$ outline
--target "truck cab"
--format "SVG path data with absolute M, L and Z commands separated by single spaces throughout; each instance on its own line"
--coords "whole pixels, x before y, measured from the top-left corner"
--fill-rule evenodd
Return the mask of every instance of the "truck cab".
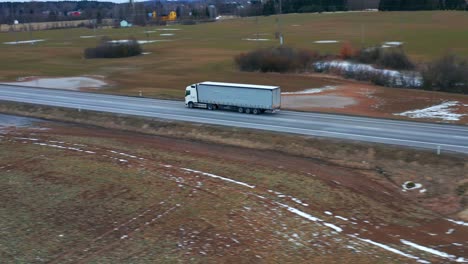
M 199 84 L 193 84 L 191 85 L 186 87 L 185 94 L 185 105 L 190 108 L 191 108 L 195 107 L 198 102 L 197 93 L 197 85 Z

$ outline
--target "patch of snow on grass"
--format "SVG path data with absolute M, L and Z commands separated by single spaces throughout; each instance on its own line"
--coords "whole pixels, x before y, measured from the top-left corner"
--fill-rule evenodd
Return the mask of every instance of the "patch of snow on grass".
M 289 206 L 285 204 L 279 203 L 275 203 L 277 204 L 291 212 L 297 215 L 314 222 L 324 222 L 323 225 L 324 225 L 338 232 L 342 232 L 342 229 L 339 227 L 333 224 L 325 222 L 322 219 L 316 217 L 297 209 L 293 207 Z
M 448 217 L 446 220 L 455 224 L 464 226 L 468 226 L 468 223 L 463 221 L 457 221 L 452 219 L 448 219 Z
M 405 190 L 411 190 L 418 189 L 422 187 L 422 184 L 418 183 L 414 183 L 414 186 L 412 187 L 408 187 L 407 185 L 413 182 L 410 181 L 408 181 L 402 184 L 402 188 Z
M 399 46 L 403 45 L 404 42 L 392 41 L 390 42 L 385 42 L 384 45 L 393 46 Z
M 451 261 L 460 262 L 468 262 L 468 260 L 465 261 L 465 259 L 461 257 L 458 258 L 454 255 L 448 254 L 444 252 L 430 248 L 405 240 L 401 239 L 400 241 L 404 244 L 410 246 L 419 250 L 427 252 L 431 254 L 436 255 L 440 257 L 450 259 Z
M 159 42 L 169 41 L 167 40 L 137 40 L 138 44 L 145 44 Z M 113 43 L 117 43 L 122 44 L 130 42 L 130 40 L 126 40 L 124 39 L 122 40 L 113 40 L 108 42 Z
M 220 176 L 213 174 L 195 170 L 190 169 L 186 168 L 181 168 L 182 170 L 207 176 L 229 182 L 244 186 L 250 188 L 255 188 L 255 186 L 242 182 L 238 181 L 228 178 Z
M 61 89 L 78 90 L 80 88 L 98 88 L 107 85 L 105 82 L 97 79 L 86 77 L 64 77 L 60 78 L 36 78 L 32 80 L 28 81 L 15 82 L 3 83 L 2 84 L 23 86 L 34 87 L 46 88 Z
M 460 114 L 451 112 L 458 106 L 461 105 L 458 101 L 449 101 L 441 104 L 425 108 L 424 109 L 412 110 L 400 113 L 394 115 L 406 116 L 410 118 L 436 118 L 441 119 L 447 121 L 458 121 L 462 117 L 468 114 Z
M 347 218 L 340 216 L 337 215 L 334 217 L 340 219 L 344 221 L 348 221 L 348 218 Z
M 85 39 L 90 38 L 94 38 L 97 36 L 88 35 L 90 36 L 81 36 L 79 37 Z
M 379 69 L 367 64 L 357 63 L 346 61 L 334 60 L 332 61 L 323 61 L 314 63 L 313 66 L 315 70 L 320 72 L 327 71 L 332 69 L 341 71 L 346 74 L 376 74 L 381 75 L 388 79 L 391 83 L 397 86 L 412 87 L 421 87 L 423 82 L 422 77 L 419 73 L 415 72 L 402 72 L 395 70 Z
M 171 31 L 176 30 L 180 30 L 182 29 L 174 28 L 166 28 L 162 29 L 157 29 L 160 30 Z
M 391 252 L 404 256 L 408 258 L 414 259 L 421 263 L 429 264 L 430 262 L 423 260 L 416 256 L 403 252 L 399 250 L 380 243 L 373 241 L 369 239 L 365 239 L 357 237 L 353 235 L 349 235 L 359 240 L 376 246 Z
M 285 95 L 292 94 L 311 94 L 320 93 L 326 91 L 334 90 L 338 87 L 334 86 L 324 86 L 326 87 L 318 88 L 313 88 L 300 91 L 294 92 L 282 92 L 281 94 Z
M 34 40 L 20 41 L 6 42 L 2 43 L 5 44 L 10 45 L 25 44 L 33 44 L 38 42 L 42 42 L 46 40 L 44 39 L 38 39 Z
M 164 34 L 160 34 L 160 36 L 173 36 L 176 34 L 170 33 L 162 33 Z
M 242 40 L 251 41 L 271 41 L 271 39 L 257 38 L 246 38 Z
M 108 150 L 112 153 L 117 154 L 128 157 L 136 159 L 138 159 L 138 157 L 136 156 L 125 153 L 117 152 L 118 151 Z
M 314 43 L 321 44 L 326 44 L 337 43 L 340 41 L 334 40 L 321 40 L 317 41 L 314 41 Z

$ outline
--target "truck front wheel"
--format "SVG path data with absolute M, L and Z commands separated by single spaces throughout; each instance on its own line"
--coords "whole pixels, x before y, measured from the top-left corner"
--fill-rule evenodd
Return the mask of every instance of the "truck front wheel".
M 193 108 L 194 107 L 194 103 L 193 102 L 189 102 L 188 104 L 188 108 Z

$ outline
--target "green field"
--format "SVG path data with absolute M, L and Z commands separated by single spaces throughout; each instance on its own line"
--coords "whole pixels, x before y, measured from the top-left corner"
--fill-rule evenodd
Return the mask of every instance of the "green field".
M 269 84 L 281 85 L 286 91 L 310 88 L 330 84 L 330 80 L 297 74 L 276 74 L 240 73 L 233 64 L 233 56 L 239 53 L 257 48 L 278 45 L 279 41 L 275 37 L 275 32 L 280 31 L 284 34 L 286 44 L 294 47 L 318 50 L 324 53 L 338 53 L 341 44 L 315 44 L 319 40 L 337 40 L 341 42 L 351 42 L 355 47 L 376 45 L 388 41 L 397 41 L 404 42 L 404 48 L 416 62 L 424 62 L 449 52 L 453 52 L 463 56 L 468 56 L 468 35 L 466 28 L 468 21 L 468 12 L 435 11 L 437 12 L 384 12 L 313 14 L 293 14 L 264 17 L 251 17 L 190 26 L 176 25 L 165 27 L 137 27 L 126 29 L 72 29 L 0 34 L 0 54 L 2 63 L 0 67 L 0 81 L 7 81 L 26 76 L 58 76 L 101 75 L 106 77 L 112 85 L 106 92 L 136 95 L 141 91 L 147 96 L 153 96 L 169 98 L 182 98 L 180 90 L 188 84 L 206 80 Z M 96 46 L 97 38 L 79 38 L 91 35 L 106 35 L 116 39 L 125 39 L 132 36 L 140 40 L 172 40 L 142 45 L 145 51 L 152 54 L 122 59 L 96 59 L 88 60 L 83 58 L 83 48 Z M 30 39 L 46 39 L 46 41 L 34 44 L 7 45 L 2 42 Z M 258 37 L 269 41 L 248 41 L 243 39 Z M 160 34 L 175 34 L 172 36 L 160 36 Z M 173 28 L 180 30 L 161 30 Z M 157 31 L 151 33 L 144 31 Z

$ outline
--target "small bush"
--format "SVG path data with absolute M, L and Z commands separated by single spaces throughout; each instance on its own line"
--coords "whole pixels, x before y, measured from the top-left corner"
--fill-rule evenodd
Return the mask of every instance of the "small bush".
M 341 59 L 345 59 L 344 60 L 353 58 L 355 57 L 357 53 L 355 49 L 353 47 L 349 42 L 347 42 L 343 44 L 340 50 L 340 55 Z
M 97 47 L 93 48 L 85 48 L 84 54 L 86 58 L 120 58 L 140 55 L 142 52 L 141 46 L 138 43 L 133 37 L 128 42 L 122 43 L 112 43 L 111 39 L 107 37 L 103 37 L 100 43 Z
M 355 58 L 358 62 L 366 64 L 373 64 L 377 63 L 377 62 L 380 57 L 382 52 L 382 48 L 378 47 L 369 47 L 371 48 L 362 49 L 357 52 Z
M 406 54 L 403 49 L 399 48 L 389 48 L 381 52 L 379 57 L 377 61 L 377 65 L 378 65 L 385 68 L 390 68 L 400 70 L 411 70 L 415 68 L 415 66 L 411 61 Z
M 319 57 L 318 53 L 316 52 L 305 50 L 298 50 L 283 46 L 271 48 L 259 49 L 246 53 L 242 53 L 234 57 L 234 61 L 241 71 L 282 72 L 305 70 L 315 60 Z
M 413 182 L 410 181 L 405 183 L 405 187 L 408 189 L 411 189 L 416 187 L 416 184 Z
M 371 48 L 362 49 L 358 51 L 354 57 L 349 57 L 361 63 L 370 64 L 374 64 L 383 68 L 389 68 L 399 70 L 411 70 L 415 68 L 414 64 L 409 58 L 406 54 L 403 49 L 398 47 L 392 48 L 370 47 Z
M 463 59 L 455 55 L 449 54 L 427 65 L 422 72 L 424 83 L 424 88 L 430 90 L 431 90 L 460 93 L 468 94 L 468 63 L 466 59 Z

